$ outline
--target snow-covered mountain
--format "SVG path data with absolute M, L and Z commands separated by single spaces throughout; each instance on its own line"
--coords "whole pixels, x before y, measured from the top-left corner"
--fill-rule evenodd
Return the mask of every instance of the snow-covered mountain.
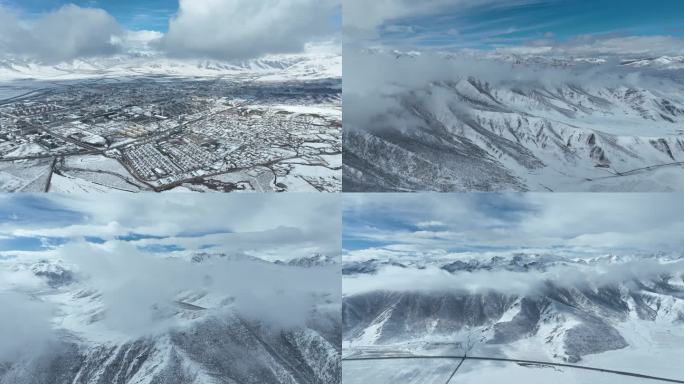
M 311 256 L 292 259 L 286 262 L 281 261 L 279 260 L 275 262 L 278 264 L 282 264 L 299 267 L 313 267 L 318 266 L 333 265 L 338 264 L 338 260 L 332 257 L 325 255 L 320 254 L 316 254 Z
M 467 350 L 470 355 L 576 363 L 678 378 L 677 369 L 666 366 L 684 354 L 675 343 L 684 339 L 684 276 L 681 272 L 682 256 L 670 255 L 609 255 L 572 259 L 545 255 L 520 253 L 486 258 L 467 258 L 458 262 L 439 261 L 431 266 L 452 277 L 449 287 L 440 286 L 435 274 L 425 274 L 424 285 L 436 284 L 431 290 L 420 286 L 415 274 L 402 275 L 396 268 L 418 271 L 430 268 L 429 263 L 411 264 L 405 261 L 402 267 L 384 262 L 369 260 L 360 268 L 359 261 L 345 265 L 346 273 L 343 306 L 344 343 L 346 355 L 460 354 Z M 378 281 L 380 286 L 386 281 L 405 279 L 404 288 L 397 289 L 398 284 L 387 283 L 387 288 L 356 288 L 364 276 Z M 598 278 L 590 273 L 607 266 L 612 270 Z M 662 270 L 656 267 L 651 274 L 630 271 L 645 271 L 656 265 L 665 266 Z M 525 276 L 538 276 L 535 284 L 530 283 Z M 530 285 L 529 289 L 519 289 L 518 282 Z M 639 367 L 629 366 L 640 359 L 644 360 Z M 471 276 L 480 273 L 478 284 Z M 394 272 L 382 273 L 394 267 Z M 555 269 L 558 273 L 545 275 Z
M 152 308 L 155 320 L 151 329 L 146 326 L 122 327 L 112 317 L 113 305 L 127 305 L 133 311 L 140 309 L 134 302 L 107 301 L 103 299 L 106 294 L 74 265 L 54 260 L 31 261 L 14 259 L 10 256 L 0 264 L 0 302 L 4 300 L 3 291 L 13 292 L 49 309 L 50 329 L 26 328 L 33 334 L 42 336 L 31 337 L 21 352 L 4 353 L 4 348 L 0 348 L 0 384 L 145 383 L 211 384 L 216 383 L 298 383 L 341 383 L 339 302 L 323 293 L 311 292 L 314 304 L 302 323 L 282 324 L 246 314 L 234 307 L 235 298 L 222 292 L 207 289 L 179 290 L 172 301 L 156 301 Z M 301 271 L 304 267 L 276 266 L 272 263 L 247 257 L 202 254 L 187 258 L 187 271 L 218 259 L 251 264 L 257 268 L 280 268 L 284 274 L 292 267 Z M 126 318 L 139 317 L 135 312 L 131 312 Z M 254 313 L 261 313 L 262 309 L 254 308 Z M 20 339 L 24 330 L 17 330 Z M 174 287 L 182 283 L 173 281 Z M 151 294 L 140 291 L 141 296 Z
M 639 67 L 651 67 L 669 69 L 680 69 L 684 68 L 684 56 L 658 56 L 660 57 L 644 58 L 630 59 L 624 60 L 621 64 L 626 66 Z
M 208 77 L 223 76 L 248 76 L 268 80 L 299 80 L 333 78 L 341 78 L 341 56 L 333 53 L 316 52 L 297 55 L 278 55 L 249 60 L 229 61 L 222 61 L 198 59 L 175 59 L 157 55 L 120 56 L 74 60 L 56 64 L 44 64 L 20 58 L 0 60 L 0 80 L 34 79 L 41 80 L 64 80 L 86 78 L 109 77 L 152 76 Z
M 478 58 L 450 55 L 427 59 L 415 54 L 405 55 L 372 52 L 359 62 L 367 66 L 380 63 L 390 73 L 394 65 L 401 77 L 414 76 L 411 80 L 387 79 L 374 99 L 366 93 L 346 88 L 344 154 L 345 190 L 352 191 L 529 191 L 663 191 L 684 190 L 684 130 L 684 110 L 682 58 L 670 57 L 632 59 L 564 58 L 494 54 Z M 351 66 L 347 70 L 347 79 L 364 70 Z M 416 74 L 407 74 L 413 66 Z
M 4 363 L 0 369 L 0 382 L 21 384 L 60 383 L 175 383 L 181 384 L 234 383 L 339 383 L 339 353 L 335 347 L 334 327 L 323 321 L 311 324 L 308 328 L 281 331 L 264 328 L 258 324 L 248 322 L 238 317 L 227 317 L 221 319 L 215 318 L 199 322 L 185 330 L 174 330 L 165 334 L 107 344 L 85 344 L 80 341 L 69 341 L 67 334 L 64 341 L 51 345 L 46 353 L 19 361 Z
M 663 253 L 615 254 L 609 253 L 589 256 L 555 253 L 538 251 L 538 252 L 521 251 L 503 253 L 492 255 L 450 253 L 446 252 L 441 256 L 433 254 L 428 256 L 409 253 L 405 255 L 395 252 L 382 256 L 345 261 L 342 268 L 343 275 L 351 276 L 365 274 L 376 274 L 386 267 L 396 267 L 404 269 L 414 269 L 421 270 L 431 266 L 450 273 L 461 272 L 498 271 L 518 272 L 522 273 L 531 272 L 546 272 L 554 268 L 563 267 L 579 269 L 592 269 L 602 266 L 614 266 L 647 262 L 660 263 L 676 263 L 682 261 L 683 257 L 677 254 Z

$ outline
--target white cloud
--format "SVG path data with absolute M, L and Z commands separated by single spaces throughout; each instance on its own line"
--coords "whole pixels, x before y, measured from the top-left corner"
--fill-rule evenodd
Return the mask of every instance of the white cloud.
M 128 233 L 130 230 L 123 227 L 116 222 L 111 222 L 103 225 L 71 225 L 59 227 L 41 228 L 18 228 L 10 232 L 11 236 L 24 237 L 77 237 L 86 236 L 111 237 Z
M 118 52 L 120 48 L 116 42 L 123 35 L 124 30 L 111 15 L 101 9 L 83 8 L 73 5 L 67 5 L 53 12 L 44 15 L 33 21 L 22 20 L 15 14 L 0 5 L 0 51 L 5 55 L 13 55 L 26 57 L 43 62 L 56 62 L 91 56 L 110 55 Z
M 669 55 L 673 56 L 684 55 L 684 39 L 672 36 L 598 36 L 586 35 L 561 43 L 551 39 L 536 41 L 526 45 L 498 48 L 497 51 L 505 53 L 540 55 L 548 54 L 565 56 L 569 55 L 576 56 L 616 55 L 639 56 L 651 57 L 655 55 L 662 56 Z
M 443 222 L 434 220 L 429 220 L 431 221 L 422 221 L 417 223 L 416 226 L 421 228 L 440 227 L 446 226 Z
M 117 42 L 121 45 L 122 49 L 135 53 L 145 53 L 155 51 L 164 35 L 164 34 L 158 31 L 146 30 L 131 31 L 127 30 L 121 38 L 117 38 Z
M 172 55 L 186 57 L 209 57 L 219 59 L 240 59 L 258 57 L 266 54 L 299 52 L 303 50 L 306 44 L 312 41 L 328 39 L 334 32 L 331 19 L 339 5 L 340 0 L 181 0 L 178 15 L 170 21 L 168 33 L 161 42 L 162 48 Z

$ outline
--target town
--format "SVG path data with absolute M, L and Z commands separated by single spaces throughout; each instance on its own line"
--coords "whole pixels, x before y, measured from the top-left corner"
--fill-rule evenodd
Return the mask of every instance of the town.
M 56 192 L 165 191 L 174 189 L 205 192 L 258 191 L 307 191 L 336 192 L 341 190 L 341 88 L 339 79 L 274 83 L 264 83 L 221 79 L 191 80 L 145 77 L 132 80 L 112 79 L 54 85 L 12 98 L 0 100 L 0 191 Z

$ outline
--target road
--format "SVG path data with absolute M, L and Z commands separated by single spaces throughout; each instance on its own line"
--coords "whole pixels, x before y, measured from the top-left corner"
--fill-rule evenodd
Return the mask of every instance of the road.
M 412 355 L 408 356 L 383 356 L 361 357 L 351 357 L 341 359 L 344 361 L 358 361 L 381 360 L 419 359 L 427 360 L 428 359 L 446 359 L 461 360 L 449 379 L 446 383 L 448 384 L 458 369 L 465 360 L 493 361 L 506 362 L 521 364 L 536 364 L 560 367 L 579 369 L 620 375 L 660 381 L 665 382 L 684 384 L 684 380 L 671 379 L 636 373 L 600 368 L 570 364 L 539 361 L 489 357 L 448 355 L 439 356 L 421 355 Z
M 466 356 L 464 356 L 457 365 L 452 373 L 449 377 L 446 382 L 446 384 L 449 384 L 462 365 L 465 361 L 466 360 Z
M 57 157 L 54 157 L 52 162 L 50 166 L 49 173 L 46 184 L 44 188 L 44 192 L 49 192 L 49 191 L 51 184 L 52 177 L 54 173 L 56 164 L 57 164 Z
M 633 175 L 661 168 L 671 167 L 684 166 L 684 162 L 671 162 L 673 163 L 658 164 L 640 168 L 630 170 L 621 172 L 615 171 L 615 175 L 601 177 L 591 178 L 585 179 L 588 181 L 592 181 L 601 180 Z

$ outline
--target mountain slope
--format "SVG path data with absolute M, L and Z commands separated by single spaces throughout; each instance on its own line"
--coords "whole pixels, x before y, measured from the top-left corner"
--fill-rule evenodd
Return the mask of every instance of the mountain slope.
M 380 279 L 401 276 L 399 271 L 383 274 L 384 268 L 396 268 L 375 261 L 376 269 L 353 269 L 347 264 L 346 293 L 343 302 L 344 343 L 347 355 L 369 351 L 380 353 L 446 353 L 457 354 L 467 351 L 472 355 L 552 360 L 576 363 L 610 351 L 626 351 L 627 356 L 635 351 L 681 353 L 676 349 L 670 350 L 657 334 L 671 332 L 673 338 L 684 337 L 678 330 L 684 322 L 684 276 L 676 272 L 648 277 L 628 277 L 603 281 L 594 277 L 564 281 L 560 278 L 543 277 L 547 271 L 563 267 L 557 274 L 567 276 L 583 273 L 580 264 L 591 270 L 603 265 L 609 258 L 620 272 L 635 259 L 609 257 L 580 261 L 548 257 L 522 257 L 518 255 L 509 259 L 497 257 L 477 263 L 465 261 L 442 264 L 441 269 L 453 275 L 453 289 L 417 287 L 354 290 L 355 278 L 363 276 Z M 525 290 L 505 288 L 506 282 L 497 283 L 497 279 L 516 279 L 521 282 L 528 280 L 522 274 L 540 276 L 536 283 L 526 282 L 532 286 Z M 468 290 L 467 286 L 478 285 L 469 275 L 483 272 L 482 279 L 489 275 L 489 283 L 480 282 L 477 290 Z M 424 270 L 425 266 L 403 261 L 402 268 Z M 425 283 L 435 281 L 434 275 L 426 274 Z M 507 278 L 500 271 L 517 273 Z M 668 265 L 667 258 L 655 257 Z M 637 337 L 634 329 L 642 329 Z
M 512 71 L 510 79 L 493 81 L 483 77 L 451 74 L 451 79 L 427 82 L 420 86 L 390 86 L 383 97 L 396 105 L 390 111 L 376 110 L 377 115 L 363 123 L 349 123 L 345 131 L 345 189 L 351 191 L 489 191 L 512 190 L 596 191 L 603 190 L 665 191 L 684 189 L 684 131 L 680 128 L 684 118 L 683 77 L 678 69 L 656 70 L 650 67 L 638 71 L 647 71 L 650 81 L 630 82 L 628 73 L 614 72 L 622 80 L 600 81 L 588 75 L 602 70 L 602 64 L 587 64 L 528 61 L 509 63 L 513 58 L 497 58 L 498 69 Z M 410 67 L 412 57 L 398 57 L 396 61 Z M 365 96 L 354 95 L 352 90 L 349 98 L 360 97 L 353 105 L 362 104 Z M 549 71 L 548 77 L 567 77 L 545 82 L 544 71 Z M 446 66 L 454 58 L 440 58 Z M 357 113 L 353 107 L 346 110 L 351 115 Z
M 44 64 L 23 59 L 0 59 L 0 80 L 15 80 L 26 79 L 51 80 L 108 77 L 147 76 L 212 77 L 221 76 L 247 76 L 272 80 L 309 80 L 341 77 L 341 56 L 333 53 L 313 53 L 309 54 L 273 56 L 243 61 L 231 61 L 193 60 L 173 59 L 155 55 L 133 56 L 120 56 L 104 58 L 79 59 L 57 64 Z
M 0 271 L 18 279 L 37 279 L 37 288 L 20 294 L 31 296 L 31 300 L 51 308 L 50 330 L 28 329 L 42 337 L 39 343 L 35 340 L 19 353 L 4 354 L 0 349 L 0 384 L 87 384 L 157 384 L 166 383 L 189 384 L 279 383 L 300 384 L 337 383 L 341 382 L 339 304 L 325 294 L 310 292 L 316 304 L 304 314 L 305 319 L 281 324 L 279 320 L 270 320 L 244 315 L 234 304 L 235 298 L 205 289 L 178 292 L 174 302 L 159 301 L 152 306 L 155 319 L 152 329 L 141 323 L 123 323 L 113 315 L 112 305 L 126 305 L 125 318 L 141 319 L 135 304 L 103 299 L 104 293 L 71 266 L 58 261 L 14 262 L 4 261 Z M 244 256 L 229 261 L 235 263 L 248 262 L 255 266 L 268 268 L 272 263 Z M 213 261 L 211 256 L 204 254 L 191 257 L 192 267 Z M 218 254 L 216 258 L 229 259 Z M 303 268 L 282 266 L 278 268 Z M 292 317 L 294 313 L 282 314 Z

